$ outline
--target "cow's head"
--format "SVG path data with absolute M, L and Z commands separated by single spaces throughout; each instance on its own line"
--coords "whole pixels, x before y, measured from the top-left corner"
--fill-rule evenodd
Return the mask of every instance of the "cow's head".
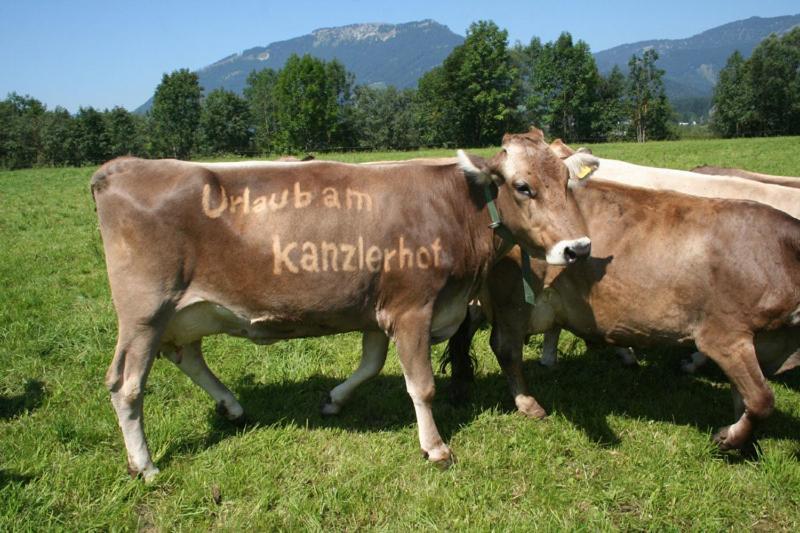
M 583 218 L 568 187 L 571 172 L 544 141 L 542 132 L 533 127 L 527 134 L 505 134 L 502 144 L 502 150 L 490 160 L 469 156 L 462 151 L 458 152 L 459 163 L 466 174 L 478 185 L 494 184 L 498 187 L 497 203 L 501 213 L 503 224 L 507 226 L 519 243 L 545 257 L 549 264 L 566 265 L 590 254 L 590 241 Z

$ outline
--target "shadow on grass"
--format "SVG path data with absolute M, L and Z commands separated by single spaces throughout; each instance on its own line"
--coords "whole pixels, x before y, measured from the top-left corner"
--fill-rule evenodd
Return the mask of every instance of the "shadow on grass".
M 288 381 L 281 383 L 258 383 L 249 375 L 242 378 L 231 388 L 245 410 L 244 422 L 232 423 L 217 415 L 213 405 L 209 404 L 208 417 L 210 431 L 200 439 L 186 439 L 166 451 L 159 464 L 167 465 L 175 456 L 211 447 L 233 435 L 250 431 L 260 426 L 298 426 L 312 428 L 339 428 L 355 432 L 379 432 L 413 426 L 416 420 L 412 403 L 406 391 L 402 376 L 381 374 L 360 386 L 338 416 L 324 416 L 320 415 L 320 407 L 330 390 L 342 381 L 338 378 L 316 375 L 300 381 Z M 451 405 L 446 397 L 449 379 L 436 377 L 437 393 L 433 407 L 434 416 L 443 439 L 448 442 L 461 426 L 468 424 L 487 409 L 500 404 L 510 412 L 515 410 L 513 402 L 506 392 L 504 378 L 497 373 L 480 379 L 479 389 L 490 392 L 479 401 L 458 407 Z
M 556 411 L 582 430 L 593 440 L 602 445 L 613 446 L 619 444 L 620 438 L 608 424 L 608 417 L 613 415 L 692 426 L 702 431 L 713 433 L 720 427 L 735 422 L 729 381 L 716 365 L 708 365 L 700 375 L 687 375 L 679 369 L 680 358 L 675 351 L 653 351 L 640 367 L 623 367 L 612 351 L 605 349 L 589 349 L 581 357 L 565 359 L 553 370 L 542 367 L 535 361 L 525 361 L 525 373 L 531 392 L 548 412 Z M 800 420 L 777 409 L 757 431 L 758 436 L 785 439 L 797 439 L 800 434 Z M 800 373 L 790 372 L 774 380 L 798 390 Z
M 730 389 L 726 378 L 717 368 L 707 367 L 701 376 L 685 375 L 679 369 L 680 358 L 674 353 L 650 355 L 642 367 L 624 368 L 611 350 L 590 349 L 582 357 L 562 359 L 555 370 L 541 367 L 536 360 L 528 360 L 523 365 L 530 391 L 549 413 L 557 412 L 601 446 L 615 447 L 622 441 L 607 422 L 610 415 L 693 426 L 702 431 L 713 433 L 721 426 L 734 422 Z M 253 430 L 259 426 L 296 426 L 312 428 L 339 428 L 357 432 L 376 432 L 409 427 L 417 422 L 402 376 L 380 375 L 359 387 L 340 415 L 325 418 L 318 412 L 321 402 L 332 388 L 340 383 L 339 379 L 316 375 L 301 381 L 288 381 L 281 383 L 259 383 L 249 374 L 240 379 L 232 389 L 244 408 L 246 420 L 243 424 L 235 425 L 219 417 L 209 404 L 208 416 L 210 431 L 201 439 L 182 441 L 168 450 L 159 462 L 166 465 L 177 455 L 214 446 L 232 435 Z M 498 407 L 510 413 L 516 410 L 505 380 L 496 366 L 478 374 L 472 387 L 471 401 L 457 406 L 448 402 L 450 379 L 445 376 L 436 376 L 437 392 L 433 407 L 435 420 L 446 443 L 463 426 L 469 424 L 485 410 Z M 800 420 L 776 410 L 759 431 L 758 435 L 776 438 L 797 439 L 800 434 Z M 799 373 L 781 378 L 797 388 Z
M 19 474 L 0 469 L 0 488 L 3 488 L 11 484 L 18 484 L 23 485 L 29 483 L 33 478 L 32 476 L 24 475 Z
M 4 396 L 0 395 L 0 420 L 6 420 L 11 419 L 27 411 L 31 411 L 41 406 L 44 396 L 44 383 L 38 380 L 29 379 L 24 386 L 24 391 L 20 394 L 12 396 Z

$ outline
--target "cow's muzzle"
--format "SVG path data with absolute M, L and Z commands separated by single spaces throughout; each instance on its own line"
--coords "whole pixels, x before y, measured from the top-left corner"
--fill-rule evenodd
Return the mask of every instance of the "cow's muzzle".
M 583 237 L 578 239 L 561 241 L 555 244 L 546 254 L 546 260 L 548 264 L 555 265 L 566 265 L 574 263 L 579 259 L 584 258 L 589 256 L 591 251 L 591 240 L 587 237 Z

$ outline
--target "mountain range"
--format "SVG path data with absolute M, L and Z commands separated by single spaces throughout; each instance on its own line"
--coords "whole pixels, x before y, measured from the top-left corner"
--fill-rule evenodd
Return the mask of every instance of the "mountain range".
M 229 55 L 197 71 L 201 85 L 206 92 L 221 87 L 241 94 L 251 71 L 267 68 L 280 69 L 291 54 L 308 54 L 326 60 L 338 59 L 354 76 L 358 84 L 393 85 L 399 88 L 415 87 L 420 76 L 441 63 L 464 38 L 438 22 L 428 19 L 400 24 L 369 23 L 317 29 L 310 34 Z M 759 42 L 772 33 L 782 34 L 800 24 L 800 14 L 769 18 L 754 17 L 725 24 L 684 39 L 658 39 L 620 45 L 594 54 L 600 72 L 607 73 L 617 64 L 626 72 L 630 57 L 652 47 L 659 53 L 658 66 L 665 70 L 664 80 L 668 96 L 672 101 L 698 99 L 709 101 L 720 70 L 736 49 L 747 58 Z M 135 111 L 140 113 L 148 111 L 152 104 L 152 98 Z
M 416 87 L 417 80 L 426 72 L 442 63 L 454 48 L 463 42 L 464 37 L 456 34 L 447 27 L 431 19 L 400 24 L 369 23 L 317 29 L 310 34 L 284 41 L 275 42 L 265 47 L 254 47 L 228 56 L 198 71 L 200 85 L 208 92 L 220 87 L 242 94 L 248 76 L 252 71 L 268 68 L 279 70 L 292 54 L 302 55 L 307 54 L 325 60 L 338 59 L 347 69 L 355 75 L 356 83 L 374 85 L 393 85 L 399 88 Z M 152 98 L 135 111 L 146 112 L 152 104 Z
M 635 54 L 640 55 L 647 49 L 654 48 L 660 57 L 656 65 L 665 70 L 664 81 L 668 97 L 672 100 L 684 98 L 711 97 L 720 70 L 724 67 L 729 56 L 737 50 L 745 57 L 749 57 L 755 47 L 761 41 L 772 33 L 783 34 L 800 24 L 800 15 L 765 18 L 754 17 L 725 24 L 708 30 L 688 38 L 669 40 L 665 39 L 644 41 L 617 46 L 594 54 L 599 70 L 603 73 L 610 72 L 614 65 L 619 65 L 626 73 L 628 60 Z

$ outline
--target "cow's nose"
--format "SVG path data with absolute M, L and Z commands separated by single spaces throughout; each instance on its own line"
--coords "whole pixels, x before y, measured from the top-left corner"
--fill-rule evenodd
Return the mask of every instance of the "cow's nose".
M 578 259 L 588 257 L 591 251 L 591 241 L 587 236 L 573 241 L 564 248 L 564 257 L 567 263 L 571 264 L 577 261 Z

